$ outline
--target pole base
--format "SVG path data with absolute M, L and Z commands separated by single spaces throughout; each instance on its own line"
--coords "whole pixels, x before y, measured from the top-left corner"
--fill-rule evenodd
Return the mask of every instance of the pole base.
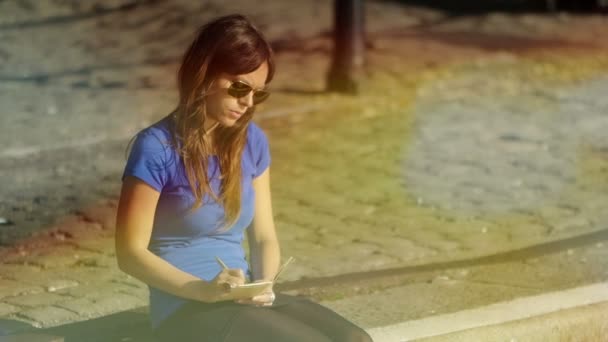
M 338 73 L 330 71 L 327 78 L 327 86 L 326 90 L 329 92 L 335 92 L 347 94 L 354 95 L 358 94 L 359 90 L 358 83 L 354 76 L 342 72 Z

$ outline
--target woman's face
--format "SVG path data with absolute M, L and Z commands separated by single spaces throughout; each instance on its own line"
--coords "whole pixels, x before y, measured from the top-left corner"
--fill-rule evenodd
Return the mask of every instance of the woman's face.
M 217 123 L 224 126 L 232 126 L 242 115 L 248 109 L 253 106 L 253 91 L 241 98 L 236 98 L 228 94 L 227 89 L 233 81 L 240 80 L 248 84 L 256 90 L 263 89 L 265 85 L 266 78 L 268 73 L 268 67 L 267 62 L 263 62 L 260 67 L 251 73 L 238 75 L 232 75 L 224 73 L 220 74 L 212 86 L 206 102 L 208 118 L 205 122 L 205 131 L 212 127 Z

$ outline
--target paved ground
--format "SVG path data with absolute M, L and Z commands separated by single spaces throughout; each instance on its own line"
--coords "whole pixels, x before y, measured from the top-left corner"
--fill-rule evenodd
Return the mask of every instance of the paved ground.
M 608 24 L 606 17 L 587 16 L 491 13 L 487 15 L 452 17 L 440 11 L 406 7 L 389 2 L 368 2 L 369 50 L 363 94 L 355 98 L 322 92 L 330 45 L 327 35 L 330 1 L 318 1 L 311 5 L 302 1 L 288 10 L 277 3 L 266 12 L 235 6 L 260 21 L 276 47 L 279 67 L 272 100 L 259 109 L 256 121 L 265 129 L 271 141 L 273 207 L 283 254 L 298 259 L 282 277 L 285 290 L 307 294 L 351 318 L 368 329 L 597 282 L 608 279 L 606 230 L 608 218 L 602 206 L 608 195 L 608 141 L 606 137 L 608 101 L 603 95 L 608 87 L 608 48 L 600 36 Z M 127 1 L 106 2 L 106 8 L 79 8 L 47 2 L 36 6 L 24 1 L 0 4 L 0 13 L 14 13 L 0 18 L 0 37 L 12 45 L 0 48 L 0 99 L 5 115 L 0 116 L 2 193 L 0 216 L 9 222 L 1 226 L 0 315 L 10 323 L 23 322 L 42 328 L 94 318 L 147 305 L 147 287 L 116 268 L 113 249 L 114 216 L 127 141 L 136 131 L 166 114 L 174 104 L 173 76 L 180 47 L 188 41 L 189 27 L 207 16 L 236 10 L 212 5 L 205 9 L 187 7 L 186 2 L 161 2 L 121 8 Z M 320 25 L 311 31 L 307 17 L 320 17 Z M 508 254 L 530 246 L 527 252 Z

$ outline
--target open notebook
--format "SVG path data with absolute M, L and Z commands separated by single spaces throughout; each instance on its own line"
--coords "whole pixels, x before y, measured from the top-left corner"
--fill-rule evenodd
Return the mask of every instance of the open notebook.
M 262 293 L 273 285 L 276 281 L 281 273 L 286 267 L 286 266 L 295 259 L 293 257 L 289 257 L 287 261 L 280 267 L 272 281 L 263 281 L 253 282 L 233 287 L 230 291 L 234 296 L 236 298 L 248 298 L 253 297 Z M 218 258 L 218 262 L 223 263 Z

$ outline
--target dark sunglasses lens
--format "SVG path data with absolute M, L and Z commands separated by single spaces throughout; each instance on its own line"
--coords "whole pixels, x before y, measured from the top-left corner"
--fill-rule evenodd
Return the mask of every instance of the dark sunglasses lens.
M 233 96 L 236 97 L 242 97 L 247 95 L 252 89 L 250 86 L 244 83 L 240 82 L 233 82 L 229 88 L 228 89 L 228 93 Z
M 253 97 L 254 103 L 258 104 L 259 103 L 263 102 L 265 100 L 269 97 L 270 93 L 266 91 L 258 91 L 254 93 Z
M 253 90 L 248 84 L 238 81 L 234 81 L 228 89 L 228 93 L 232 96 L 239 98 L 243 97 L 249 94 Z M 260 103 L 267 99 L 270 94 L 268 91 L 260 90 L 253 93 L 253 100 L 255 104 Z

